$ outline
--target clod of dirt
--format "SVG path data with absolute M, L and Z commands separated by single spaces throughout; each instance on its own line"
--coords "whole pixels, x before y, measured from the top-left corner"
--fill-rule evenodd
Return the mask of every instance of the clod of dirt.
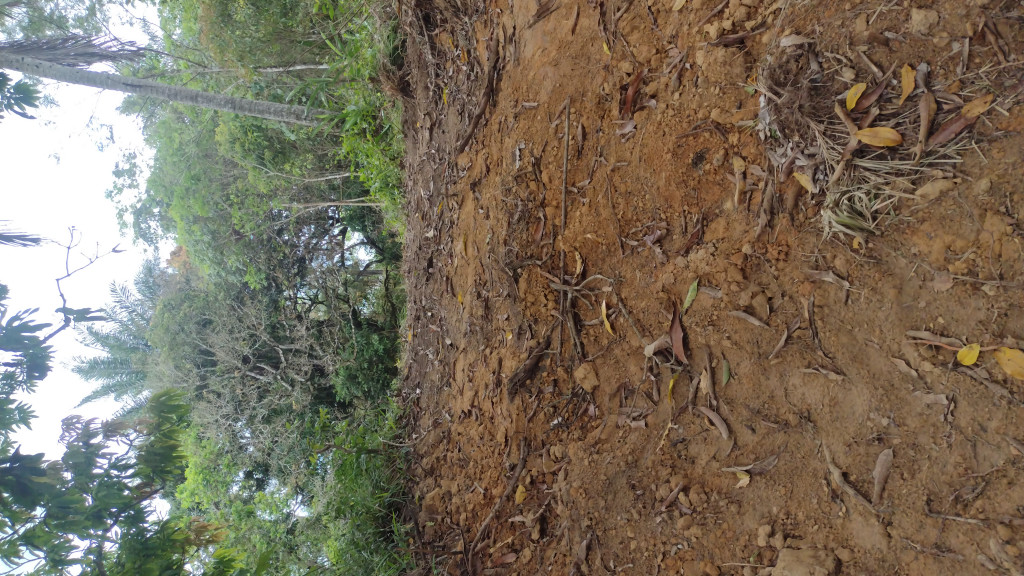
M 778 560 L 772 574 L 774 576 L 830 576 L 835 574 L 837 564 L 835 555 L 830 551 L 819 549 L 804 549 L 800 550 L 787 548 L 780 550 Z
M 911 33 L 923 35 L 927 35 L 938 22 L 939 18 L 938 14 L 935 10 L 912 8 L 909 28 Z
M 767 547 L 772 531 L 771 525 L 763 525 L 758 528 L 757 533 L 756 543 L 759 548 Z
M 593 364 L 588 362 L 580 365 L 574 372 L 575 380 L 586 392 L 591 393 L 596 389 L 600 382 L 594 369 Z

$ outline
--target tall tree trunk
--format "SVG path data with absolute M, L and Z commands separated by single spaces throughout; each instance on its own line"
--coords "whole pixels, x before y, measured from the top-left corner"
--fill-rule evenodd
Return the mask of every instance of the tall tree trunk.
M 20 54 L 9 54 L 0 49 L 0 69 L 14 70 L 28 75 L 107 90 L 112 90 L 239 114 L 304 125 L 316 125 L 315 116 L 332 114 L 328 111 L 263 101 L 259 101 L 227 96 L 130 77 L 64 66 Z

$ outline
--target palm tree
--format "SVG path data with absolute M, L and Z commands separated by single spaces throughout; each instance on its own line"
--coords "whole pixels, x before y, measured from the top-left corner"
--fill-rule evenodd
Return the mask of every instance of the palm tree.
M 135 412 L 146 404 L 153 387 L 149 372 L 156 351 L 149 342 L 147 336 L 159 290 L 159 279 L 163 271 L 156 257 L 144 262 L 134 281 L 134 289 L 112 282 L 110 289 L 112 301 L 105 310 L 109 323 L 102 328 L 91 324 L 84 328 L 83 343 L 101 352 L 97 357 L 75 357 L 72 370 L 86 381 L 94 382 L 99 385 L 82 400 L 79 406 L 105 398 L 126 403 L 120 414 Z
M 239 98 L 110 73 L 91 71 L 86 67 L 100 62 L 113 63 L 138 60 L 146 50 L 117 40 L 70 35 L 65 37 L 0 43 L 0 68 L 20 72 L 27 75 L 102 89 L 112 90 L 233 113 L 304 125 L 315 125 L 317 116 L 330 115 L 329 111 L 298 106 Z

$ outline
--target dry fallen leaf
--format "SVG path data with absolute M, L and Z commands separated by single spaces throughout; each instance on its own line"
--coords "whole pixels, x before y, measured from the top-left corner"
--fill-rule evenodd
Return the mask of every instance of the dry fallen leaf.
M 863 94 L 867 87 L 867 83 L 858 83 L 851 87 L 847 93 L 846 102 L 846 109 L 849 111 L 855 107 L 862 94 Z
M 743 311 L 736 310 L 729 312 L 729 315 L 742 319 L 756 326 L 765 328 L 769 327 L 765 323 L 753 316 Z
M 942 124 L 929 138 L 926 143 L 925 150 L 930 150 L 953 139 L 976 122 L 977 117 L 967 117 L 961 114 L 957 114 Z
M 719 431 L 724 439 L 728 440 L 730 436 L 728 428 L 724 421 L 716 412 L 704 407 L 698 407 L 697 409 L 712 421 Z
M 960 113 L 964 118 L 975 118 L 979 116 L 987 110 L 991 104 L 994 96 L 991 93 L 978 98 L 964 105 Z
M 794 171 L 792 175 L 801 185 L 805 189 L 809 192 L 814 193 L 814 185 L 811 177 L 801 172 Z
M 965 366 L 970 366 L 977 362 L 980 351 L 980 344 L 975 343 L 973 344 L 969 344 L 960 349 L 957 353 L 956 358 L 959 363 Z
M 686 356 L 683 341 L 683 331 L 679 314 L 678 306 L 673 302 L 672 320 L 669 334 L 671 339 L 672 347 L 675 357 L 682 362 L 688 364 L 688 360 Z
M 514 562 L 518 557 L 517 553 L 513 552 L 509 552 L 495 558 L 492 563 L 493 566 L 500 566 L 510 564 Z
M 872 475 L 874 480 L 874 486 L 872 498 L 872 505 L 878 506 L 892 467 L 893 461 L 893 450 L 890 448 L 883 451 L 879 455 Z
M 954 277 L 948 272 L 940 271 L 935 273 L 934 278 L 930 284 L 933 290 L 937 292 L 943 292 L 948 290 L 954 286 Z
M 673 5 L 672 8 L 673 11 L 677 11 L 681 10 L 686 3 L 686 0 L 676 0 Z
M 523 503 L 527 497 L 527 491 L 525 487 L 521 484 L 517 486 L 514 498 L 515 504 L 519 505 Z
M 683 310 L 683 314 L 690 307 L 695 299 L 698 292 L 699 286 L 699 279 L 694 280 L 689 289 L 686 297 L 684 303 Z
M 1001 368 L 1014 378 L 1024 380 L 1024 354 L 1021 350 L 1002 347 L 995 351 L 994 356 Z
M 889 147 L 900 145 L 903 141 L 902 136 L 894 129 L 887 127 L 872 127 L 859 130 L 855 133 L 855 137 L 866 144 L 873 146 Z
M 645 356 L 649 358 L 659 351 L 667 349 L 671 347 L 671 339 L 666 333 L 653 342 L 645 347 L 644 352 Z
M 613 336 L 615 336 L 615 334 L 608 319 L 607 312 L 607 308 L 606 301 L 602 299 L 601 311 L 601 315 L 603 322 L 604 326 L 609 333 Z
M 901 97 L 898 104 L 901 106 L 913 91 L 915 87 L 915 81 L 916 71 L 908 65 L 905 65 L 901 70 L 901 78 L 902 90 Z
M 737 471 L 736 474 L 739 480 L 735 487 L 736 488 L 743 488 L 749 485 L 751 479 L 751 475 L 744 471 Z

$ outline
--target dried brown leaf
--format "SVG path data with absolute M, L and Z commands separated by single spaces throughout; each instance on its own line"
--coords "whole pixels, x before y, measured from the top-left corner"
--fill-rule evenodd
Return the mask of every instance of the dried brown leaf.
M 872 504 L 851 486 L 845 479 L 843 472 L 834 463 L 830 452 L 826 445 L 822 442 L 821 446 L 830 472 L 834 483 L 845 492 L 853 499 L 867 508 L 874 511 Z
M 972 117 L 966 117 L 961 114 L 957 114 L 942 124 L 938 130 L 927 140 L 925 150 L 930 150 L 953 139 L 976 122 L 978 116 Z
M 903 139 L 899 132 L 892 128 L 886 127 L 872 127 L 859 130 L 855 133 L 855 137 L 862 142 L 871 146 L 890 147 L 902 144 Z
M 743 311 L 735 310 L 737 311 L 730 311 L 728 315 L 742 319 L 756 326 L 765 328 L 769 327 L 765 323 L 753 316 Z
M 676 358 L 680 361 L 687 364 L 689 363 L 686 354 L 683 339 L 684 335 L 677 304 L 673 301 L 673 306 L 672 319 L 669 333 L 671 341 L 673 352 Z
M 665 334 L 660 337 L 649 345 L 645 347 L 644 352 L 645 356 L 649 358 L 659 351 L 670 348 L 672 345 L 671 339 L 668 334 Z
M 902 90 L 899 105 L 901 106 L 913 91 L 915 86 L 915 78 L 916 74 L 915 70 L 908 65 L 905 64 L 901 71 L 901 84 Z
M 919 103 L 919 116 L 920 126 L 919 130 L 918 143 L 915 149 L 915 162 L 919 161 L 921 155 L 925 149 L 925 145 L 929 138 L 932 122 L 937 111 L 937 104 L 933 94 L 926 91 Z
M 919 340 L 926 340 L 941 343 L 951 347 L 959 348 L 963 347 L 964 343 L 957 339 L 953 338 L 944 337 L 928 331 L 918 331 L 912 330 L 905 333 L 907 337 Z
M 513 563 L 518 557 L 517 553 L 513 552 L 510 552 L 494 558 L 492 565 L 495 566 L 501 566 Z
M 1004 436 L 1005 439 L 1020 455 L 1024 456 L 1024 444 L 1014 438 L 1008 436 Z
M 625 97 L 623 107 L 620 113 L 620 120 L 627 120 L 631 118 L 637 95 L 646 70 L 638 70 L 630 82 Z
M 903 360 L 895 357 L 891 357 L 890 359 L 893 363 L 902 373 L 915 378 L 919 377 L 918 373 L 912 368 Z
M 715 412 L 705 407 L 697 407 L 698 410 L 712 421 L 719 431 L 724 439 L 728 440 L 730 437 L 729 429 L 723 419 Z
M 1024 379 L 1024 354 L 1021 350 L 1002 347 L 995 351 L 994 356 L 997 362 L 1004 371 L 1012 377 L 1018 379 Z
M 867 88 L 867 83 L 858 83 L 851 87 L 848 92 L 846 98 L 846 108 L 848 111 L 853 109 Z
M 881 501 L 881 497 L 892 468 L 893 460 L 893 452 L 892 448 L 888 448 L 880 453 L 876 461 L 876 464 L 872 474 L 874 481 L 874 487 L 871 501 L 873 506 L 878 506 Z
M 896 64 L 893 64 L 874 88 L 860 97 L 853 108 L 853 112 L 860 112 L 869 108 L 877 101 L 883 92 L 890 77 L 895 68 Z
M 770 354 L 767 359 L 771 360 L 778 352 L 782 350 L 790 336 L 800 326 L 800 318 L 797 317 L 787 326 L 778 343 Z
M 915 393 L 911 396 L 917 397 L 926 404 L 936 404 L 945 406 L 949 404 L 949 398 L 944 394 L 940 394 L 921 392 L 920 391 Z
M 747 472 L 751 475 L 761 475 L 766 473 L 776 466 L 781 453 L 777 453 L 762 460 L 749 465 L 723 468 L 720 471 L 733 473 L 740 472 Z
M 960 115 L 967 118 L 976 118 L 986 111 L 990 106 L 993 100 L 994 95 L 990 93 L 989 94 L 975 99 L 965 104 L 961 110 Z

